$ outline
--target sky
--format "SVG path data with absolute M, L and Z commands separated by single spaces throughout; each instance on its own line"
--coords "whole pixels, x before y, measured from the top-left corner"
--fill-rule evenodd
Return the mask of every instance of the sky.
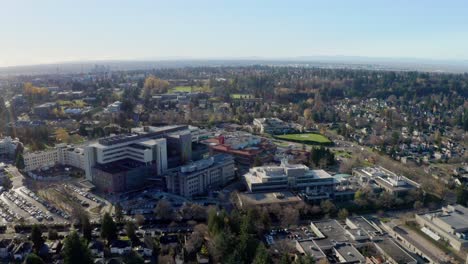
M 398 58 L 421 58 L 439 60 L 468 60 L 468 1 L 464 0 L 260 0 L 147 0 L 0 0 L 0 66 L 23 65 L 74 61 L 111 60 L 143 60 L 189 58 L 195 59 L 224 58 L 291 58 L 307 56 L 352 56 Z

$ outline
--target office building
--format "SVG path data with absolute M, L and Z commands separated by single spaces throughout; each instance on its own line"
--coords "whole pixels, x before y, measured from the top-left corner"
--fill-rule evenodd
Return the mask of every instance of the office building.
M 169 171 L 165 174 L 166 183 L 168 191 L 182 196 L 189 197 L 202 194 L 206 194 L 210 189 L 222 187 L 235 178 L 235 171 L 234 160 L 232 156 L 224 154 L 219 154 L 208 158 L 193 162 L 193 163 L 176 168 Z
M 305 193 L 309 199 L 314 200 L 328 199 L 332 197 L 335 187 L 335 182 L 333 177 L 323 170 L 310 170 L 307 166 L 299 164 L 290 164 L 285 160 L 283 160 L 280 166 L 264 166 L 251 168 L 244 176 L 245 181 L 250 192 L 269 192 L 279 190 L 285 190 L 290 189 Z
M 401 175 L 399 175 L 382 167 L 378 166 L 371 167 L 357 168 L 352 171 L 353 176 L 358 177 L 359 181 L 363 184 L 375 184 L 380 188 L 392 194 L 396 197 L 401 197 L 406 195 L 410 191 L 414 189 L 419 188 L 419 184 Z

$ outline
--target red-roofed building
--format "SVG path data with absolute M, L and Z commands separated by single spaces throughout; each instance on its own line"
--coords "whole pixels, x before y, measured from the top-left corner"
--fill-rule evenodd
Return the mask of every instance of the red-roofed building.
M 213 138 L 203 141 L 209 145 L 210 151 L 212 154 L 221 153 L 225 153 L 234 156 L 236 165 L 251 167 L 254 163 L 257 157 L 262 163 L 266 163 L 272 161 L 276 150 L 276 145 L 266 139 L 246 133 L 238 133 L 231 135 L 222 135 L 216 138 Z

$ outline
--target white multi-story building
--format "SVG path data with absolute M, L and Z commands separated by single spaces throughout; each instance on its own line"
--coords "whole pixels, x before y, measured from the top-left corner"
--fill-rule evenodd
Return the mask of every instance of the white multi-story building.
M 119 112 L 121 108 L 122 102 L 118 101 L 115 102 L 109 105 L 105 108 L 105 112 L 111 113 L 115 113 Z
M 395 173 L 380 166 L 372 166 L 374 167 L 355 168 L 352 172 L 353 176 L 357 177 L 362 184 L 375 184 L 382 189 L 392 194 L 397 197 L 403 196 L 407 194 L 410 190 L 415 189 L 420 187 L 419 184 L 401 175 Z
M 296 132 L 302 129 L 297 129 L 300 127 L 296 124 L 290 123 L 285 122 L 280 119 L 276 118 L 255 118 L 253 121 L 253 125 L 258 129 L 260 133 L 276 134 L 280 134 Z
M 191 149 L 192 139 L 188 130 L 188 126 L 166 126 L 164 127 L 148 127 L 133 129 L 132 134 L 120 135 L 101 139 L 96 143 L 90 145 L 85 148 L 85 165 L 86 177 L 92 181 L 92 167 L 98 164 L 102 165 L 126 159 L 130 159 L 144 164 L 155 163 L 159 174 L 164 173 L 168 166 L 167 155 L 168 141 L 165 137 L 177 135 L 181 142 L 182 153 L 184 149 Z
M 211 189 L 223 186 L 234 179 L 235 175 L 235 170 L 234 159 L 231 155 L 223 154 L 218 154 L 209 158 L 197 161 L 170 171 L 165 175 L 167 187 L 170 192 L 187 197 L 192 197 L 192 196 L 205 193 Z
M 289 164 L 285 159 L 280 166 L 264 166 L 251 168 L 244 176 L 245 181 L 250 192 L 268 191 L 272 191 L 290 189 L 298 190 L 314 196 L 320 195 L 324 198 L 328 198 L 333 194 L 335 187 L 335 182 L 333 177 L 328 173 L 323 170 L 310 170 L 307 166 L 300 164 Z
M 41 151 L 33 152 L 27 152 L 23 154 L 25 166 L 25 171 L 30 171 L 52 167 L 56 165 L 60 165 L 71 166 L 84 170 L 85 168 L 85 161 L 83 148 L 75 147 L 71 145 L 61 144 L 57 144 L 53 149 Z

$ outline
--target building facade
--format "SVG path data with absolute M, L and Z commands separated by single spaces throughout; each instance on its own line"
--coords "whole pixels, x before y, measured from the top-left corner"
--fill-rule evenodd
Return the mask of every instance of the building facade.
M 76 168 L 84 170 L 85 166 L 84 152 L 82 148 L 64 144 L 58 144 L 52 149 L 43 151 L 31 152 L 27 152 L 23 154 L 25 166 L 25 171 L 30 171 L 44 169 L 58 165 L 72 166 Z
M 424 214 L 416 214 L 415 217 L 416 221 L 420 226 L 422 231 L 435 240 L 440 241 L 445 241 L 452 247 L 458 251 L 465 249 L 468 249 L 468 208 L 460 205 L 449 205 L 441 209 L 441 210 Z
M 244 175 L 244 177 L 247 187 L 250 192 L 269 192 L 279 190 L 285 190 L 289 189 L 305 193 L 307 195 L 312 199 L 327 199 L 332 197 L 335 189 L 335 181 L 333 177 L 323 170 L 310 170 L 307 166 L 298 164 L 288 164 L 286 160 L 283 160 L 280 166 L 264 166 L 251 168 L 249 172 Z
M 143 186 L 148 178 L 155 176 L 162 176 L 168 169 L 182 165 L 190 161 L 192 154 L 191 150 L 192 142 L 192 138 L 188 126 L 165 126 L 163 127 L 144 127 L 132 129 L 132 133 L 123 135 L 113 136 L 101 139 L 96 143 L 88 145 L 84 151 L 85 166 L 86 178 L 95 184 L 100 189 L 109 192 L 119 192 L 132 189 Z
M 235 178 L 235 170 L 234 159 L 232 156 L 224 154 L 219 154 L 208 158 L 194 162 L 191 164 L 185 165 L 170 171 L 165 175 L 166 183 L 168 191 L 180 195 L 187 197 L 191 197 L 195 195 L 203 194 L 214 188 L 218 188 L 223 186 Z

